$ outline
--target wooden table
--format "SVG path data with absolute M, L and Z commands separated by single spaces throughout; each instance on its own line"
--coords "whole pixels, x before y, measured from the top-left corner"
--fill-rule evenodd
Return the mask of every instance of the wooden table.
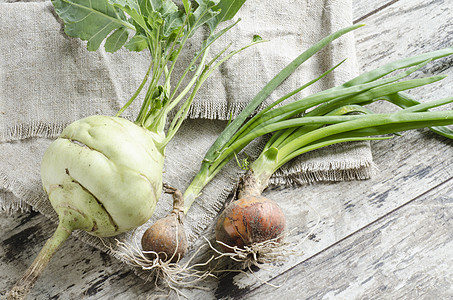
M 435 135 L 426 130 L 417 130 L 388 141 L 372 142 L 373 156 L 378 169 L 371 180 L 307 186 L 304 190 L 307 202 L 318 211 L 321 221 L 303 245 L 305 254 L 268 270 L 259 270 L 256 274 L 262 281 L 232 273 L 204 284 L 208 290 L 182 290 L 191 299 L 236 298 L 255 299 L 453 299 L 453 142 Z M 362 70 L 367 70 L 394 59 L 449 46 L 453 44 L 453 0 L 354 0 L 355 21 L 369 25 L 355 32 L 359 62 Z M 146 299 L 157 294 L 153 284 L 144 282 L 122 264 L 103 253 L 71 237 L 61 248 L 33 290 L 30 299 Z M 13 284 L 32 261 L 55 227 L 37 212 L 0 217 L 0 295 Z M 446 58 L 431 64 L 417 75 L 450 74 L 442 83 L 416 90 L 411 93 L 421 99 L 431 100 L 451 96 L 453 84 L 453 58 Z M 244 288 L 239 288 L 232 283 L 243 280 Z M 284 198 L 285 190 L 277 192 Z

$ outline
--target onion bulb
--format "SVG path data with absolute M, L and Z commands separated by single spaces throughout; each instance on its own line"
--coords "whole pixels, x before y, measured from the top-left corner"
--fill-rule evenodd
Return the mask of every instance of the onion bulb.
M 181 191 L 164 184 L 164 191 L 173 195 L 173 209 L 169 215 L 157 221 L 144 232 L 141 241 L 143 251 L 147 252 L 148 256 L 155 255 L 157 254 L 162 261 L 176 262 L 184 256 L 188 251 L 188 243 L 184 228 L 183 219 L 184 221 L 184 201 Z
M 243 248 L 252 244 L 278 238 L 284 232 L 286 220 L 285 215 L 277 203 L 263 196 L 247 196 L 238 200 L 231 202 L 219 216 L 216 226 L 216 240 L 221 243 L 223 250 L 231 252 L 233 247 Z M 222 243 L 229 246 L 222 245 Z

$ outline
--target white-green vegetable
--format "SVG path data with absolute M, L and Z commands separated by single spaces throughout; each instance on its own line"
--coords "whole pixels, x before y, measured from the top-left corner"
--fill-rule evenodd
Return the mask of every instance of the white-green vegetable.
M 44 154 L 41 167 L 41 175 L 44 188 L 53 207 L 68 230 L 81 229 L 97 236 L 112 236 L 132 229 L 146 222 L 152 215 L 162 190 L 162 172 L 164 160 L 164 149 L 161 145 L 163 137 L 122 118 L 102 116 L 91 116 L 72 123 L 62 133 L 60 137 L 51 144 Z
M 221 30 L 216 31 L 218 24 L 233 18 L 246 0 L 182 0 L 179 6 L 171 0 L 52 0 L 55 11 L 63 21 L 66 35 L 87 41 L 87 50 L 96 51 L 102 44 L 107 52 L 114 52 L 123 47 L 133 51 L 148 51 L 150 62 L 148 70 L 137 90 L 114 117 L 104 116 L 91 116 L 70 124 L 46 151 L 42 161 L 41 174 L 44 189 L 59 218 L 59 224 L 53 236 L 48 240 L 36 259 L 8 294 L 8 299 L 23 299 L 62 242 L 77 228 L 99 237 L 113 236 L 140 226 L 150 218 L 162 191 L 162 172 L 165 155 L 165 148 L 181 126 L 197 93 L 212 71 L 230 57 L 259 41 L 255 41 L 240 49 L 227 53 L 228 46 L 216 54 L 211 61 L 207 61 L 207 53 L 214 42 L 238 22 L 233 23 Z M 185 54 L 194 58 L 183 67 L 184 71 L 175 79 L 173 71 L 183 48 L 196 31 L 204 25 L 208 30 L 197 52 Z M 135 123 L 119 117 L 140 94 L 147 87 Z M 173 117 L 168 123 L 168 114 L 178 107 Z M 135 35 L 129 37 L 131 30 Z

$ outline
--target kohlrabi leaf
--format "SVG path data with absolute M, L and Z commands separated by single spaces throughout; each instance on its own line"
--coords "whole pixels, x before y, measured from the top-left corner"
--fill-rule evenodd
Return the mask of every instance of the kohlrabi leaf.
M 214 31 L 218 24 L 225 21 L 232 19 L 236 14 L 245 2 L 247 0 L 220 0 L 218 4 L 216 5 L 214 9 L 216 10 L 220 10 L 220 13 L 210 20 L 207 23 L 212 32 L 213 31 Z
M 218 0 L 217 1 L 211 0 L 196 0 L 198 6 L 194 11 L 190 19 L 190 24 L 192 28 L 194 31 L 199 27 L 205 24 L 215 17 L 215 16 L 219 14 L 220 10 L 214 9 L 218 2 Z
M 176 32 L 180 29 L 184 22 L 184 13 L 180 12 L 177 11 L 169 15 L 165 18 L 165 21 L 163 27 L 163 35 L 166 37 L 170 36 L 172 33 Z
M 154 12 L 154 6 L 153 8 L 152 1 L 150 0 L 138 0 L 138 3 L 141 11 L 143 15 L 148 16 L 153 10 Z
M 130 10 L 133 10 L 137 12 L 141 12 L 140 11 L 139 3 L 135 0 L 108 0 L 109 3 L 116 6 L 121 7 L 127 7 L 129 11 Z
M 152 9 L 152 11 L 158 11 L 159 9 L 162 5 L 163 0 L 146 0 L 144 1 L 148 1 Z
M 131 38 L 127 44 L 125 46 L 128 50 L 133 51 L 139 52 L 147 48 L 148 44 L 147 43 L 147 39 L 144 35 L 138 34 L 135 35 L 135 36 Z
M 119 9 L 108 3 L 107 0 L 52 0 L 56 12 L 65 23 L 64 28 L 66 34 L 72 37 L 77 37 L 88 42 L 87 45 L 88 50 L 93 51 L 97 50 L 101 44 L 111 32 L 121 28 L 126 29 L 135 29 L 128 21 L 124 13 Z M 119 35 L 122 37 L 118 41 L 124 41 L 123 32 L 121 31 L 114 36 L 111 42 Z M 117 42 L 114 48 L 118 47 Z
M 155 34 L 157 34 L 162 25 L 164 21 L 161 16 L 158 12 L 152 11 L 147 18 L 147 23 L 151 29 L 153 29 L 155 30 Z
M 176 4 L 171 0 L 139 0 L 139 5 L 141 9 L 143 15 L 148 17 L 151 13 L 152 12 L 156 12 L 160 14 L 162 18 L 164 18 L 169 15 L 173 13 L 178 11 L 178 8 Z
M 118 29 L 107 38 L 104 47 L 105 45 L 105 50 L 112 53 L 120 49 L 126 42 L 128 38 L 128 34 L 127 30 L 123 27 L 122 27 Z
M 178 8 L 175 3 L 171 0 L 166 0 L 162 1 L 162 4 L 158 11 L 162 16 L 164 18 L 171 14 L 172 14 L 178 11 Z
M 186 13 L 187 15 L 190 11 L 190 1 L 188 0 L 182 0 L 183 5 Z
M 108 0 L 110 4 L 116 7 L 117 7 L 131 17 L 137 25 L 139 25 L 143 30 L 147 31 L 148 29 L 144 16 L 141 11 L 141 9 L 139 3 L 135 0 Z

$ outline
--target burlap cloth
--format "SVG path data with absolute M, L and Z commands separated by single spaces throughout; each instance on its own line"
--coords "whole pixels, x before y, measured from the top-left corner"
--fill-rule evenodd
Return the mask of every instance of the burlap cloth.
M 77 119 L 94 114 L 112 115 L 127 101 L 141 81 L 148 67 L 148 56 L 143 53 L 133 53 L 123 50 L 111 55 L 102 49 L 88 53 L 84 42 L 65 35 L 49 1 L 8 3 L 0 0 L 0 211 L 10 213 L 19 210 L 26 211 L 32 207 L 55 221 L 56 217 L 41 187 L 39 172 L 40 160 L 45 149 L 67 124 Z M 204 153 L 224 127 L 231 112 L 233 116 L 284 66 L 301 52 L 323 37 L 341 28 L 351 25 L 352 13 L 351 0 L 309 0 L 287 1 L 264 0 L 258 1 L 249 0 L 237 15 L 243 20 L 215 46 L 218 50 L 232 40 L 234 49 L 249 42 L 255 33 L 270 41 L 251 48 L 230 60 L 216 72 L 201 90 L 190 113 L 190 117 L 168 147 L 163 180 L 183 191 L 197 171 Z M 370 150 L 367 143 L 344 145 L 310 153 L 290 164 L 274 177 L 274 183 L 303 183 L 315 181 L 332 181 L 369 178 L 372 162 Z M 343 82 L 355 75 L 357 70 L 353 34 L 349 33 L 303 65 L 269 100 L 270 101 L 312 79 L 345 58 L 346 62 L 329 76 L 305 91 L 305 95 Z M 191 241 L 196 240 L 213 221 L 237 177 L 239 168 L 232 161 L 205 190 L 203 194 L 193 206 L 186 221 L 186 227 Z M 170 212 L 171 197 L 163 195 L 149 224 Z M 106 239 L 103 244 L 96 238 L 84 233 L 75 233 L 84 241 L 103 250 L 113 240 Z M 145 225 L 136 231 L 117 238 L 128 243 L 136 240 L 150 224 Z M 125 117 L 132 118 L 137 111 L 137 105 L 126 112 Z M 301 188 L 291 190 L 296 200 L 300 196 Z

